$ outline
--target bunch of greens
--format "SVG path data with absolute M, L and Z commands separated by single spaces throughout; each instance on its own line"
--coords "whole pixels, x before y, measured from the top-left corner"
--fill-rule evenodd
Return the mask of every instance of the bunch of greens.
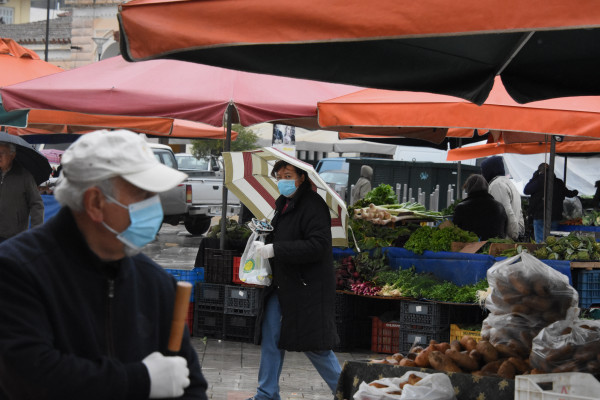
M 452 242 L 475 242 L 479 240 L 477 236 L 471 232 L 463 230 L 455 226 L 451 226 L 442 228 L 434 228 L 427 226 L 423 226 L 413 233 L 405 244 L 405 248 L 412 251 L 416 254 L 422 254 L 426 250 L 437 252 L 442 251 L 450 251 Z
M 371 253 L 367 252 L 362 252 L 354 256 L 354 264 L 356 269 L 363 281 L 372 281 L 378 273 L 385 271 L 390 269 L 387 259 L 380 248 L 378 248 Z
M 534 252 L 534 256 L 540 259 L 559 260 L 600 261 L 600 243 L 596 242 L 594 237 L 574 234 L 573 233 L 565 237 L 557 238 L 553 236 L 548 236 L 545 242 L 545 246 L 540 248 Z
M 396 228 L 380 225 L 376 225 L 366 220 L 361 220 L 351 219 L 349 222 L 352 231 L 348 233 L 349 245 L 356 250 L 357 245 L 361 251 L 381 247 L 388 247 L 396 243 L 399 237 L 410 234 L 413 231 L 407 227 Z M 356 243 L 354 241 L 352 234 L 353 232 Z
M 426 299 L 449 302 L 464 303 L 477 303 L 477 291 L 484 291 L 489 287 L 486 279 L 481 280 L 475 284 L 459 286 L 451 282 L 446 281 L 442 282 L 430 274 L 416 273 L 414 267 L 411 268 L 392 271 L 385 271 L 378 273 L 374 279 L 375 285 L 382 287 L 380 295 L 391 295 L 407 297 L 413 297 L 417 299 Z
M 228 219 L 226 222 L 226 230 L 225 235 L 226 239 L 231 240 L 246 240 L 250 236 L 251 232 L 250 228 L 243 224 L 239 224 L 236 220 L 232 219 Z M 217 224 L 211 228 L 207 234 L 207 237 L 212 238 L 221 238 L 221 224 Z
M 381 205 L 392 204 L 397 203 L 397 198 L 396 194 L 390 185 L 386 184 L 380 184 L 380 185 L 368 192 L 365 196 L 363 200 L 367 205 L 371 204 L 377 205 Z

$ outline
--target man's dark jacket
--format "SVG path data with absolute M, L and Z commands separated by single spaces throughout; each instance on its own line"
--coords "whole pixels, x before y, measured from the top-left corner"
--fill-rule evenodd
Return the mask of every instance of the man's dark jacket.
M 497 201 L 486 191 L 474 191 L 465 199 L 456 205 L 453 217 L 453 223 L 461 229 L 473 232 L 482 240 L 486 240 L 490 238 L 506 238 L 506 228 L 508 219 L 503 205 Z
M 281 333 L 279 347 L 291 351 L 316 351 L 331 350 L 339 342 L 335 322 L 335 274 L 333 266 L 331 224 L 329 208 L 321 196 L 312 190 L 309 181 L 304 181 L 283 211 L 288 198 L 281 196 L 276 200 L 276 214 L 271 223 L 275 229 L 269 240 L 274 244 L 274 258 L 270 259 L 273 275 L 273 282 L 271 288 L 276 290 L 281 307 L 282 317 Z
M 173 309 L 176 282 L 173 277 L 143 254 L 111 263 L 102 262 L 89 248 L 77 226 L 69 208 L 62 208 L 59 213 L 45 224 L 0 244 L 0 399 L 148 399 L 151 381 L 142 359 L 156 350 L 166 354 Z M 195 350 L 190 346 L 189 334 L 185 332 L 180 355 L 187 359 L 190 374 L 191 386 L 186 390 L 185 399 L 206 399 L 206 382 L 202 374 Z
M 540 220 L 544 218 L 545 204 L 544 206 L 545 183 L 546 176 L 545 173 L 540 174 L 538 171 L 535 171 L 531 179 L 526 185 L 523 191 L 525 195 L 530 195 L 529 206 L 529 212 L 534 220 Z M 562 219 L 563 207 L 563 203 L 566 197 L 573 197 L 578 194 L 578 190 L 570 190 L 566 188 L 564 181 L 554 176 L 553 189 L 551 221 L 559 221 Z

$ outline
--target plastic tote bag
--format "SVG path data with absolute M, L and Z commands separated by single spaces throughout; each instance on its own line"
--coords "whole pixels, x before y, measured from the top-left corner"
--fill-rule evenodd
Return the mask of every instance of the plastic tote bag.
M 272 281 L 272 274 L 270 264 L 268 259 L 262 258 L 256 251 L 254 243 L 256 240 L 264 243 L 266 234 L 260 234 L 257 232 L 253 232 L 249 238 L 240 261 L 239 272 L 239 279 L 245 283 L 265 286 L 269 286 Z

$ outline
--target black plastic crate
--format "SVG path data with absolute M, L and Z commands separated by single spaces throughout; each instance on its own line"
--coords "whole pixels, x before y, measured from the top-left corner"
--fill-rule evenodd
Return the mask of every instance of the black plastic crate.
M 224 314 L 221 312 L 216 312 L 206 311 L 196 308 L 194 318 L 193 336 L 198 337 L 203 337 L 205 336 L 219 339 L 223 339 L 224 327 Z
M 247 316 L 224 314 L 224 339 L 243 342 L 255 343 L 256 316 Z
M 400 332 L 399 348 L 401 353 L 405 354 L 414 346 L 418 345 L 424 348 L 428 346 L 431 340 L 434 340 L 438 342 L 448 342 L 450 333 L 449 327 L 425 327 L 421 329 L 414 329 L 412 325 L 401 324 L 399 334 Z
M 353 316 L 355 311 L 354 309 L 355 301 L 356 296 L 344 293 L 336 292 L 335 299 L 335 312 L 336 318 L 339 317 Z
M 225 303 L 224 298 L 225 289 L 226 285 L 220 284 L 201 283 L 197 283 L 195 292 L 196 296 L 195 303 L 197 308 L 206 311 L 220 312 L 223 313 Z
M 337 346 L 335 346 L 333 350 L 338 352 L 343 351 L 343 352 L 348 351 L 354 349 L 354 337 L 353 332 L 352 325 L 348 323 L 350 321 L 342 320 L 336 320 L 336 327 L 338 336 L 340 340 Z
M 262 288 L 247 287 L 228 285 L 225 288 L 225 314 L 229 314 L 253 316 L 257 315 L 260 307 L 261 296 L 262 292 Z
M 445 328 L 449 329 L 449 310 L 450 306 L 447 304 L 443 304 L 430 302 L 410 301 L 402 300 L 400 306 L 400 322 L 404 324 L 418 325 L 428 327 Z
M 204 252 L 204 280 L 208 283 L 219 283 L 230 284 L 233 279 L 233 258 L 241 254 L 235 250 L 225 250 L 206 248 Z

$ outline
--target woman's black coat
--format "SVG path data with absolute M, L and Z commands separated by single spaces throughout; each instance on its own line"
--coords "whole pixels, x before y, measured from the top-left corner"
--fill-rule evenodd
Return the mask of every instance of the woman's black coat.
M 269 289 L 276 290 L 281 307 L 282 317 L 282 324 L 279 348 L 292 351 L 315 351 L 330 350 L 336 346 L 339 341 L 335 323 L 335 275 L 333 265 L 330 209 L 321 196 L 312 190 L 309 182 L 305 181 L 297 190 L 296 194 L 289 200 L 287 207 L 283 210 L 287 201 L 287 197 L 281 196 L 276 200 L 276 214 L 271 223 L 275 229 L 266 241 L 274 243 L 274 258 L 270 259 L 273 275 L 273 283 Z
M 486 191 L 476 191 L 471 193 L 468 197 L 456 205 L 453 217 L 453 223 L 461 229 L 473 232 L 482 240 L 486 240 L 490 238 L 505 238 L 508 218 L 503 205 L 497 201 Z

